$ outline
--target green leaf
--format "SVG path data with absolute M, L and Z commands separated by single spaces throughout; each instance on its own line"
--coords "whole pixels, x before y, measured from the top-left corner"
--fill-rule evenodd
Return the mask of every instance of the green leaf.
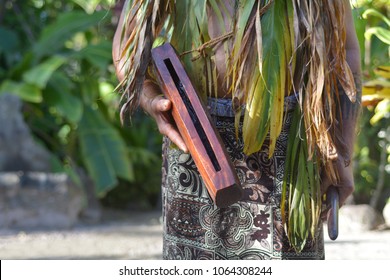
M 360 9 L 354 8 L 353 11 L 354 24 L 359 44 L 360 49 L 364 54 L 365 46 L 365 40 L 364 35 L 366 28 L 367 24 L 367 20 L 363 19 L 361 13 L 361 7 Z
M 66 61 L 66 57 L 56 56 L 52 56 L 39 65 L 27 71 L 23 76 L 23 80 L 28 83 L 33 84 L 37 86 L 42 89 L 45 88 L 48 81 L 54 72 Z
M 387 30 L 381 27 L 371 27 L 366 30 L 365 35 L 365 36 L 368 41 L 371 37 L 373 35 L 377 36 L 381 41 L 389 45 L 390 45 L 390 30 Z
M 83 49 L 78 53 L 74 56 L 84 58 L 90 62 L 93 65 L 99 68 L 104 71 L 107 70 L 108 65 L 111 63 L 112 59 L 112 44 L 109 42 L 105 41 L 95 45 L 89 45 Z
M 12 65 L 8 71 L 7 76 L 9 79 L 16 80 L 20 81 L 24 73 L 30 69 L 31 69 L 32 60 L 34 59 L 34 54 L 31 52 L 26 51 L 28 52 L 23 53 L 23 55 L 21 59 L 16 61 Z
M 81 7 L 89 14 L 93 13 L 96 9 L 98 5 L 103 1 L 99 0 L 91 0 L 87 1 L 83 0 L 72 0 L 73 2 L 77 4 Z
M 17 36 L 16 32 L 13 31 L 7 28 L 1 27 L 0 28 L 0 38 L 2 38 L 0 41 L 0 53 L 3 52 L 8 52 L 15 51 L 15 49 L 17 49 L 19 44 L 19 40 Z
M 97 81 L 96 77 L 90 77 L 84 76 L 81 85 L 80 91 L 84 104 L 94 104 L 95 102 L 99 97 L 99 85 Z
M 63 46 L 65 42 L 78 32 L 82 32 L 110 17 L 107 17 L 107 11 L 102 11 L 89 15 L 81 11 L 71 11 L 63 14 L 59 16 L 55 22 L 49 25 L 43 30 L 39 39 L 37 43 L 35 44 L 33 49 L 37 59 L 45 55 L 54 53 Z
M 293 176 L 297 173 L 291 168 L 295 168 L 294 164 L 297 146 L 300 140 L 300 136 L 298 131 L 299 119 L 300 113 L 298 105 L 293 112 L 291 125 L 289 130 L 291 137 L 288 137 L 288 140 L 286 154 L 285 169 L 283 178 L 282 191 L 281 206 L 282 220 L 284 224 L 286 221 L 286 212 L 289 208 L 290 203 L 291 199 L 291 190 L 289 193 L 288 189 L 292 184 L 293 180 L 294 182 Z M 289 198 L 287 198 L 287 194 L 289 194 Z
M 288 61 L 291 55 L 291 40 L 287 40 L 289 31 L 288 22 L 283 11 L 288 8 L 287 1 L 280 0 L 272 2 L 270 8 L 261 18 L 262 42 L 262 55 L 263 59 L 261 73 L 256 69 L 254 72 L 256 86 L 249 89 L 244 125 L 244 152 L 248 154 L 258 151 L 261 147 L 268 131 L 270 136 L 269 149 L 269 154 L 272 155 L 275 148 L 276 140 L 281 131 L 283 118 L 283 109 L 284 97 L 289 90 L 290 86 L 286 79 L 286 72 L 288 68 Z M 239 35 L 241 30 L 238 30 Z
M 387 18 L 387 17 L 376 10 L 374 9 L 367 9 L 362 15 L 363 18 L 366 19 L 367 19 L 368 16 L 374 16 L 380 18 L 382 20 L 390 27 L 390 19 Z
M 280 1 L 275 1 L 274 6 L 270 11 L 265 14 L 262 20 L 263 42 L 263 71 L 261 74 L 264 80 L 265 86 L 265 90 L 271 95 L 268 110 L 270 117 L 270 155 L 274 151 L 276 139 L 280 132 L 282 127 L 283 111 L 283 107 L 285 92 L 287 62 L 291 54 L 291 45 L 288 49 L 289 44 L 288 37 L 285 36 L 289 31 L 283 11 L 285 10 L 287 1 L 284 2 L 279 0 Z
M 318 164 L 312 160 L 308 160 L 307 143 L 305 132 L 304 122 L 301 118 L 301 111 L 298 105 L 294 111 L 290 128 L 290 136 L 288 141 L 284 179 L 282 186 L 282 199 L 281 203 L 283 222 L 287 224 L 287 228 L 288 238 L 292 246 L 299 252 L 304 248 L 309 234 L 313 237 L 318 225 L 319 217 L 321 206 L 321 197 L 319 181 Z M 286 212 L 288 219 L 285 219 Z M 288 200 L 287 193 L 289 194 Z
M 127 150 L 124 142 L 117 131 L 106 121 L 99 111 L 95 111 L 88 107 L 85 107 L 83 116 L 79 125 L 78 132 L 82 155 L 87 168 L 91 176 L 95 181 L 98 195 L 103 195 L 117 184 L 117 177 L 132 181 L 134 178 L 133 167 L 127 155 Z
M 42 93 L 40 89 L 36 86 L 31 84 L 20 82 L 15 82 L 11 80 L 6 80 L 1 84 L 0 89 L 0 95 L 5 93 L 12 94 L 19 96 L 22 100 L 35 103 L 40 103 L 42 100 Z
M 62 73 L 55 73 L 49 82 L 47 90 L 44 91 L 44 99 L 47 104 L 56 108 L 59 114 L 65 118 L 72 123 L 77 124 L 80 120 L 82 116 L 83 111 L 83 107 L 82 100 L 71 93 L 74 92 L 72 81 L 67 78 L 67 76 Z
M 256 81 L 251 87 L 249 91 L 258 93 L 253 96 L 253 105 L 246 108 L 244 121 L 243 125 L 243 131 L 246 131 L 248 133 L 243 134 L 244 144 L 244 153 L 249 154 L 253 153 L 259 150 L 267 135 L 269 128 L 269 124 L 268 111 L 270 104 L 270 94 L 265 94 L 266 90 L 264 88 L 264 84 L 260 81 L 262 77 L 258 73 Z M 256 73 L 259 72 L 259 68 L 255 68 Z M 258 129 L 259 133 L 254 133 L 258 131 L 255 129 Z
M 390 112 L 390 99 L 385 99 L 381 101 L 380 101 L 375 108 L 375 113 L 373 117 L 370 120 L 371 125 L 373 125 L 378 124 L 376 123 L 387 116 Z

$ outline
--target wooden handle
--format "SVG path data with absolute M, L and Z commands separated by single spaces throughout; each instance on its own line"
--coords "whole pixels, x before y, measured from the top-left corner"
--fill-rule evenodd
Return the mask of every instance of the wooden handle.
M 172 115 L 180 133 L 184 140 L 212 199 L 218 207 L 226 207 L 236 202 L 241 198 L 242 190 L 239 180 L 221 139 L 204 105 L 193 87 L 191 82 L 174 48 L 168 43 L 163 45 L 152 50 L 152 58 L 157 75 L 160 80 L 161 87 L 166 97 L 172 101 Z

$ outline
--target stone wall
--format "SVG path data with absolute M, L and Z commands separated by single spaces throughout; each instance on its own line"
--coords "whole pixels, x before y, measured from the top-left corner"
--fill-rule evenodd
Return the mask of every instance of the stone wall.
M 76 186 L 70 179 L 68 175 L 60 173 L 52 173 L 50 160 L 51 154 L 43 146 L 38 144 L 25 121 L 21 112 L 22 102 L 16 95 L 1 94 L 0 99 L 0 227 L 18 227 L 22 228 L 41 227 L 59 228 L 70 227 L 76 223 L 80 214 L 86 205 L 86 197 L 84 193 L 84 187 Z
M 51 171 L 50 160 L 50 153 L 41 146 L 36 143 L 32 136 L 29 128 L 25 122 L 21 113 L 21 109 L 22 103 L 18 97 L 13 95 L 3 94 L 5 95 L 0 95 L 0 171 L 32 171 L 49 172 Z
M 0 227 L 7 228 L 43 228 L 64 228 L 73 226 L 78 220 L 78 216 L 84 205 L 83 196 L 83 191 L 71 181 L 66 174 L 57 174 L 38 172 L 0 172 Z

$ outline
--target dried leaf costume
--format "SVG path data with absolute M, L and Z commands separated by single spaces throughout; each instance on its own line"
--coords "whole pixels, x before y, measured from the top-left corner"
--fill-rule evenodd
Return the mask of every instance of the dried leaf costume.
M 340 98 L 343 94 L 353 103 L 356 99 L 356 89 L 353 76 L 346 60 L 343 1 L 319 0 L 236 0 L 229 30 L 224 23 L 225 1 L 221 0 L 132 0 L 126 2 L 127 16 L 124 24 L 122 54 L 126 77 L 121 85 L 124 90 L 122 115 L 137 108 L 145 76 L 153 80 L 153 72 L 150 67 L 150 51 L 153 46 L 168 40 L 176 48 L 197 90 L 209 104 L 217 126 L 233 161 L 246 193 L 241 201 L 226 209 L 218 209 L 211 202 L 190 156 L 170 147 L 169 140 L 165 139 L 163 177 L 164 219 L 164 258 L 199 258 L 212 259 L 251 258 L 323 258 L 323 248 L 319 216 L 321 211 L 320 170 L 324 170 L 336 185 L 338 174 L 332 163 L 341 153 L 346 160 L 350 158 L 340 132 L 341 126 Z M 224 63 L 227 69 L 223 84 L 232 96 L 231 100 L 215 99 L 218 89 L 215 46 L 223 47 L 227 55 Z M 211 38 L 208 29 L 208 14 L 211 10 L 219 21 L 221 36 Z

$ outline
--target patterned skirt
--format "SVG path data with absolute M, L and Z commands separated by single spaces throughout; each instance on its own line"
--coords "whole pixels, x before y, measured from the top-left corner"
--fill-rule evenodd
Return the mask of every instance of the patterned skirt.
M 249 156 L 244 155 L 242 139 L 236 137 L 234 122 L 234 114 L 230 100 L 210 98 L 209 103 L 210 113 L 229 153 L 243 188 L 244 194 L 241 200 L 227 208 L 218 208 L 213 203 L 190 155 L 182 152 L 173 147 L 169 139 L 164 138 L 163 149 L 162 187 L 163 223 L 163 259 L 218 259 L 324 259 L 324 249 L 322 225 L 319 226 L 318 233 L 314 240 L 309 240 L 302 252 L 296 253 L 289 244 L 282 224 L 280 206 L 282 179 L 284 175 L 284 165 L 286 153 L 288 133 L 292 116 L 292 111 L 296 103 L 295 98 L 286 98 L 285 105 L 286 116 L 281 134 L 277 141 L 274 155 L 269 159 L 268 154 L 268 138 L 260 151 Z

